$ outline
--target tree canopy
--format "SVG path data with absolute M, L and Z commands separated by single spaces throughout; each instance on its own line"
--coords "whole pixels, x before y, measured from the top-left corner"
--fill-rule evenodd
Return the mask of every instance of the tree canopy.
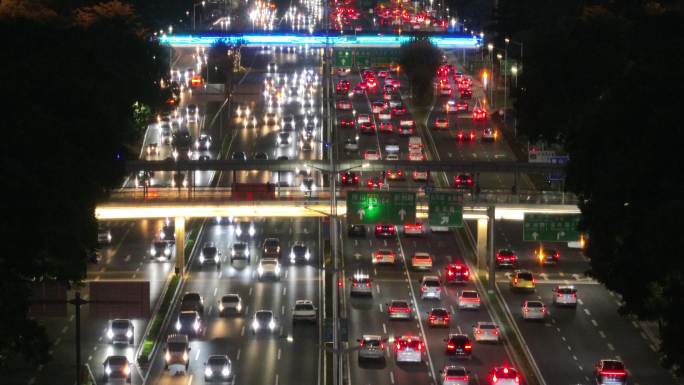
M 684 202 L 680 196 L 684 186 L 679 148 L 684 136 L 681 126 L 679 88 L 684 77 L 684 54 L 678 49 L 684 42 L 684 18 L 680 10 L 666 2 L 632 1 L 603 4 L 599 1 L 570 3 L 562 14 L 539 11 L 531 18 L 507 17 L 499 32 L 526 36 L 524 69 L 518 78 L 520 87 L 516 104 L 520 130 L 532 138 L 562 144 L 570 157 L 566 187 L 580 196 L 582 215 L 581 226 L 590 236 L 585 253 L 590 259 L 589 274 L 623 297 L 621 313 L 659 322 L 662 341 L 663 365 L 675 367 L 681 375 L 684 367 L 684 336 L 679 331 L 684 319 L 681 310 L 684 300 L 684 261 L 679 250 L 676 221 L 684 214 Z M 537 1 L 501 0 L 501 7 L 511 9 L 547 2 Z
M 84 279 L 88 252 L 96 246 L 97 230 L 94 209 L 97 202 L 106 197 L 109 189 L 120 185 L 124 173 L 122 159 L 138 156 L 132 152 L 141 135 L 133 115 L 134 103 L 159 106 L 159 81 L 168 71 L 162 49 L 140 31 L 135 14 L 117 6 L 113 8 L 81 9 L 64 18 L 63 13 L 47 9 L 34 13 L 0 12 L 0 32 L 13 38 L 6 40 L 4 57 L 0 64 L 7 97 L 0 105 L 5 137 L 1 145 L 6 198 L 0 230 L 9 241 L 0 257 L 0 269 L 4 274 L 0 284 L 0 301 L 3 305 L 0 329 L 11 333 L 0 333 L 0 366 L 6 364 L 6 358 L 22 355 L 30 362 L 41 363 L 49 359 L 47 336 L 39 324 L 27 318 L 28 301 L 33 281 L 52 280 L 72 284 Z
M 428 36 L 418 35 L 409 41 L 401 45 L 399 52 L 399 60 L 402 70 L 406 72 L 412 91 L 414 102 L 418 105 L 424 106 L 431 102 L 433 93 L 433 82 L 437 69 L 442 61 L 442 54 L 441 50 L 431 43 Z

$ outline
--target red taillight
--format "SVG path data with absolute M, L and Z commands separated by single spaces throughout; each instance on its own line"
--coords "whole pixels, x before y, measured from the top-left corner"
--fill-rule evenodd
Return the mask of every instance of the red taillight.
M 447 274 L 449 275 L 447 276 L 452 276 L 454 274 L 450 269 Z
M 355 175 L 354 178 L 354 182 L 358 182 L 359 178 L 358 175 Z
M 353 288 L 356 288 L 358 284 L 356 283 L 358 282 L 353 282 Z
M 499 333 L 499 331 L 495 329 L 494 332 L 495 335 L 498 335 Z
M 492 376 L 492 382 L 495 383 L 499 380 L 498 379 L 496 375 L 494 373 Z
M 514 284 L 517 285 L 518 283 L 518 278 L 516 278 L 518 277 L 514 278 Z
M 347 176 L 345 175 L 342 176 L 342 181 L 345 182 L 346 182 L 347 178 Z
M 469 273 L 466 269 L 466 271 L 464 271 L 464 275 L 467 276 L 469 275 Z
M 520 383 L 520 377 L 516 375 L 515 379 L 515 383 L 517 384 Z
M 382 231 L 382 226 L 378 225 L 376 227 L 376 231 Z
M 447 349 L 448 349 L 452 350 L 455 349 L 455 345 L 451 343 L 447 344 Z
M 418 343 L 418 349 L 416 350 L 422 351 L 423 347 L 423 344 L 422 343 Z
M 366 283 L 366 288 L 370 288 L 370 283 Z
M 467 343 L 464 347 L 465 350 L 470 350 L 472 349 L 472 345 L 468 344 Z
M 338 287 L 342 287 L 343 286 L 343 282 L 342 279 L 338 279 Z
M 395 350 L 400 351 L 402 350 L 402 346 L 401 343 L 397 342 L 395 345 Z
M 421 292 L 425 292 L 426 291 L 426 287 L 422 286 L 421 287 Z
M 363 347 L 365 343 L 365 340 L 361 339 L 360 342 L 360 346 Z
M 380 348 L 384 350 L 385 349 L 385 345 L 384 342 L 381 342 L 380 347 L 382 347 Z
M 432 321 L 436 320 L 436 316 L 432 315 L 430 315 L 429 318 L 430 321 Z
M 624 371 L 602 371 L 599 373 L 603 376 L 626 376 L 626 372 Z

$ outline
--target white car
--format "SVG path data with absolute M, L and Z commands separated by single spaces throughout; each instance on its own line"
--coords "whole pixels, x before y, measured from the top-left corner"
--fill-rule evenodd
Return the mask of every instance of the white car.
M 546 307 L 541 301 L 531 300 L 525 300 L 522 305 L 521 309 L 522 313 L 523 320 L 545 320 L 547 313 Z
M 413 180 L 416 181 L 426 181 L 428 180 L 429 172 L 427 171 L 414 171 L 413 174 Z
M 465 368 L 461 366 L 447 365 L 439 372 L 440 379 L 442 385 L 470 385 L 469 371 Z
M 257 268 L 257 272 L 260 280 L 267 277 L 271 277 L 279 281 L 281 269 L 278 260 L 274 258 L 264 258 L 259 261 L 259 263 Z
M 396 153 L 388 153 L 385 158 L 385 160 L 390 161 L 398 161 L 399 159 L 399 155 Z
M 242 310 L 242 302 L 241 297 L 237 294 L 229 294 L 222 296 L 218 303 L 219 315 L 224 316 L 228 314 L 241 314 Z
M 252 334 L 256 334 L 258 332 L 263 330 L 273 332 L 277 327 L 277 321 L 275 317 L 273 312 L 269 310 L 259 310 L 255 312 L 251 325 Z
M 480 307 L 480 298 L 478 292 L 474 290 L 463 290 L 459 293 L 458 300 L 458 309 L 467 309 L 478 310 Z
M 400 150 L 399 144 L 396 142 L 390 142 L 385 145 L 385 151 L 388 153 L 398 153 Z
M 503 367 L 496 367 L 490 370 L 487 377 L 497 380 L 492 382 L 497 385 L 518 385 L 523 383 L 521 376 L 516 369 L 509 367 L 505 366 Z
M 371 279 L 368 274 L 357 272 L 350 279 L 352 283 L 350 290 L 350 296 L 361 295 L 368 295 L 372 296 L 372 283 Z
M 107 338 L 111 344 L 124 344 L 133 345 L 134 341 L 134 326 L 132 322 L 128 319 L 115 319 L 109 322 L 109 326 L 106 333 L 107 334 Z
M 357 123 L 359 126 L 364 123 L 368 123 L 370 122 L 370 118 L 368 114 L 359 114 L 357 118 Z
M 396 254 L 393 250 L 387 249 L 379 249 L 374 251 L 371 258 L 373 264 L 394 264 L 396 259 Z
M 421 281 L 420 292 L 421 290 L 421 299 L 426 299 L 428 298 L 440 300 L 442 292 L 441 284 L 438 276 L 424 276 Z
M 390 121 L 391 119 L 391 113 L 389 109 L 387 109 L 380 111 L 378 114 L 378 119 L 381 121 Z
M 210 355 L 205 365 L 204 376 L 205 383 L 216 381 L 230 381 L 232 378 L 232 364 L 230 360 L 227 355 Z
M 558 286 L 553 290 L 553 304 L 559 306 L 569 306 L 576 307 L 578 302 L 577 301 L 577 290 L 574 286 L 568 285 L 566 286 Z
M 413 151 L 409 152 L 409 160 L 412 161 L 422 161 L 426 158 L 425 157 L 422 151 Z
M 424 232 L 424 228 L 422 223 L 408 223 L 404 225 L 404 234 L 407 236 L 416 236 L 420 237 L 423 236 Z
M 299 321 L 307 321 L 315 323 L 317 319 L 317 308 L 313 304 L 311 300 L 296 300 L 292 311 L 293 323 Z
M 377 150 L 369 149 L 364 152 L 364 159 L 367 160 L 379 160 L 381 159 L 380 154 Z
M 421 339 L 419 336 L 401 336 L 395 340 L 394 345 L 396 363 L 401 363 L 408 362 L 413 363 L 422 362 L 423 352 L 425 349 Z
M 426 252 L 415 252 L 411 259 L 411 267 L 415 270 L 431 270 L 433 265 L 432 259 L 430 254 Z
M 389 319 L 407 319 L 407 320 L 412 318 L 412 309 L 408 301 L 404 300 L 391 300 L 391 302 L 387 304 L 387 308 L 388 314 Z
M 501 339 L 499 327 L 493 322 L 477 322 L 477 324 L 473 325 L 473 334 L 476 342 L 491 342 L 500 343 Z

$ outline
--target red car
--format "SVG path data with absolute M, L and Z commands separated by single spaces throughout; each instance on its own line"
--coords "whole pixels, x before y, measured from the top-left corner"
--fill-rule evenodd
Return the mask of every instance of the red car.
M 391 121 L 381 121 L 378 126 L 378 128 L 379 132 L 384 133 L 392 133 L 393 131 L 393 125 Z
M 370 122 L 365 122 L 360 125 L 360 132 L 363 134 L 371 134 L 375 133 L 375 127 L 374 123 Z
M 350 86 L 350 81 L 348 80 L 341 80 L 337 83 L 336 88 L 337 95 L 338 94 L 344 94 L 348 93 Z
M 473 178 L 471 174 L 463 173 L 465 174 L 458 174 L 454 176 L 454 187 L 459 188 L 469 188 L 473 186 L 474 182 L 473 183 Z
M 359 175 L 353 172 L 347 171 L 340 174 L 341 183 L 344 185 L 354 185 L 358 184 L 359 180 Z
M 392 114 L 395 116 L 401 116 L 405 115 L 407 111 L 405 106 L 401 105 L 403 106 L 398 106 L 393 108 L 392 110 Z
M 475 134 L 472 130 L 468 133 L 462 132 L 464 131 L 459 130 L 457 133 L 457 140 L 460 142 L 465 142 L 465 141 L 469 142 L 473 142 L 475 139 Z
M 448 264 L 445 268 L 445 283 L 463 283 L 469 281 L 469 271 L 467 265 L 459 262 Z
M 487 120 L 487 111 L 484 109 L 480 107 L 476 107 L 473 109 L 472 116 L 474 121 L 483 121 Z
M 506 267 L 508 266 L 512 267 L 516 266 L 518 262 L 517 260 L 517 256 L 515 252 L 509 249 L 501 249 L 497 251 L 495 262 L 497 267 Z

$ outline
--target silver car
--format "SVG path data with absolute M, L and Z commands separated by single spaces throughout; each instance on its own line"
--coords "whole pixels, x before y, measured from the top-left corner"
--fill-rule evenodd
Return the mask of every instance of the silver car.
M 553 304 L 560 306 L 567 306 L 576 307 L 578 302 L 577 301 L 577 290 L 574 286 L 568 285 L 566 286 L 558 286 L 553 290 Z
M 268 310 L 257 310 L 255 314 L 251 324 L 252 333 L 255 334 L 260 331 L 268 331 L 273 332 L 278 327 L 277 322 L 274 315 L 272 311 Z
M 465 309 L 478 310 L 480 307 L 480 298 L 478 292 L 474 290 L 462 290 L 458 297 L 458 309 Z
M 440 300 L 442 292 L 441 285 L 438 276 L 424 276 L 421 281 L 420 292 L 421 290 L 421 299 L 426 299 L 428 298 Z
M 501 339 L 499 327 L 493 322 L 477 322 L 477 324 L 473 325 L 473 334 L 476 342 L 491 342 L 500 343 Z
M 230 260 L 231 264 L 234 260 L 243 260 L 250 261 L 250 254 L 248 246 L 245 242 L 236 242 L 232 245 L 231 252 Z
M 205 365 L 204 376 L 205 382 L 218 381 L 227 381 L 231 380 L 233 376 L 232 367 L 232 363 L 230 359 L 227 355 L 210 355 Z
M 220 316 L 224 316 L 230 314 L 241 314 L 243 309 L 241 297 L 237 294 L 229 294 L 222 296 L 218 302 L 219 314 Z
M 280 277 L 281 269 L 278 260 L 273 258 L 265 258 L 260 260 L 257 269 L 259 279 L 267 278 L 268 277 L 273 278 L 278 281 Z
M 293 323 L 300 321 L 307 321 L 315 323 L 317 319 L 317 308 L 313 304 L 311 300 L 296 300 L 292 311 Z
M 532 300 L 524 300 L 521 308 L 522 314 L 524 320 L 544 320 L 547 314 L 546 306 L 540 301 Z
M 371 279 L 368 274 L 362 273 L 355 273 L 350 279 L 352 283 L 350 290 L 350 295 L 354 296 L 357 295 L 367 295 L 372 296 L 372 284 Z
M 439 372 L 440 379 L 442 385 L 470 385 L 469 376 L 469 371 L 465 368 L 461 366 L 447 365 Z
M 220 268 L 221 257 L 221 253 L 216 246 L 214 242 L 206 242 L 203 246 L 200 252 L 199 261 L 201 265 L 209 264 L 213 264 Z
M 357 340 L 359 342 L 360 346 L 358 357 L 359 362 L 366 360 L 385 360 L 384 348 L 385 350 L 385 345 L 382 337 L 378 335 L 363 335 L 361 339 Z
M 167 337 L 167 343 L 166 343 L 164 356 L 165 360 L 165 369 L 168 370 L 173 366 L 177 365 L 181 365 L 184 367 L 184 371 L 187 372 L 189 365 L 189 353 L 191 349 L 189 346 L 189 341 L 187 335 L 179 334 L 172 334 Z
M 111 344 L 125 344 L 134 345 L 134 328 L 133 324 L 130 320 L 126 319 L 115 319 L 111 321 L 107 330 L 107 338 Z

